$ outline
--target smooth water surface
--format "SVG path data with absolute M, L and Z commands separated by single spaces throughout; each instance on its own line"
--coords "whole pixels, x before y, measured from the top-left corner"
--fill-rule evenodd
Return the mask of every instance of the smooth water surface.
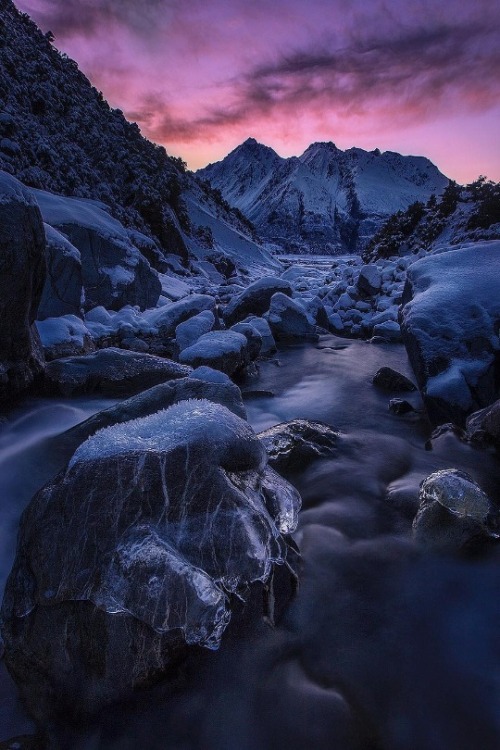
M 500 748 L 500 555 L 469 561 L 423 555 L 413 544 L 410 525 L 417 509 L 419 481 L 438 468 L 456 467 L 469 472 L 494 499 L 499 500 L 500 464 L 491 453 L 474 450 L 449 433 L 427 444 L 431 431 L 423 418 L 392 416 L 387 409 L 390 395 L 377 390 L 370 381 L 378 368 L 387 364 L 411 376 L 403 347 L 344 340 L 329 335 L 316 344 L 289 347 L 261 365 L 259 378 L 247 386 L 255 392 L 247 402 L 248 419 L 257 431 L 294 417 L 326 421 L 341 431 L 337 456 L 316 462 L 294 480 L 304 501 L 299 528 L 295 535 L 303 561 L 299 593 L 274 629 L 262 619 L 244 628 L 229 627 L 219 652 L 197 651 L 173 690 L 161 685 L 146 691 L 130 704 L 107 711 L 97 724 L 66 739 L 66 747 L 122 750 L 144 748 L 154 750 L 486 750 Z M 10 439 L 0 444 L 3 545 L 1 564 L 4 577 L 11 562 L 15 521 L 29 494 L 59 468 L 65 450 L 54 435 L 100 408 L 95 402 L 34 403 L 6 428 Z M 24 729 L 20 713 L 9 725 L 0 738 Z M 419 396 L 411 393 L 408 399 L 419 409 Z M 255 396 L 256 390 L 274 392 L 274 396 Z

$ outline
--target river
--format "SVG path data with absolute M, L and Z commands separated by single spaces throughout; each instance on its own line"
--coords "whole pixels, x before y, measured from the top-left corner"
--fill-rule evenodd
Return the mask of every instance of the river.
M 370 381 L 378 368 L 386 364 L 412 376 L 403 346 L 379 345 L 324 336 L 319 343 L 284 347 L 276 358 L 261 363 L 259 377 L 247 387 L 275 394 L 247 398 L 248 420 L 257 431 L 294 417 L 325 421 L 341 431 L 337 456 L 318 461 L 293 479 L 304 500 L 296 537 L 302 556 L 300 589 L 276 628 L 262 621 L 228 629 L 219 652 L 198 651 L 174 689 L 157 685 L 129 704 L 108 711 L 95 726 L 59 740 L 62 747 L 108 750 L 330 750 L 497 750 L 500 745 L 500 582 L 498 553 L 467 561 L 419 553 L 410 536 L 420 481 L 435 469 L 457 467 L 470 473 L 494 500 L 500 501 L 500 466 L 493 454 L 468 447 L 450 432 L 429 443 L 430 427 L 422 417 L 397 417 L 388 412 L 389 395 L 377 390 Z M 89 398 L 69 401 L 32 400 L 8 414 L 8 422 L 0 427 L 0 576 L 3 583 L 12 563 L 18 517 L 35 490 L 64 465 L 68 453 L 59 434 L 112 402 Z M 31 730 L 16 699 L 13 687 L 4 669 L 0 676 L 0 740 Z M 419 396 L 410 394 L 409 400 L 419 409 Z

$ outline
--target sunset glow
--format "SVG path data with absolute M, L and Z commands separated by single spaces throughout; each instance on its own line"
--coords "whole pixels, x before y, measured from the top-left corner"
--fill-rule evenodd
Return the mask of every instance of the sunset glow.
M 138 123 L 145 135 L 185 159 L 193 170 L 222 157 L 249 136 L 274 147 L 281 155 L 299 154 L 313 141 L 332 140 L 341 148 L 355 146 L 426 155 L 446 174 L 463 183 L 483 174 L 500 181 L 500 150 L 497 139 L 500 120 L 500 7 L 496 0 L 438 3 L 426 1 L 332 0 L 278 0 L 273 3 L 241 0 L 180 3 L 176 0 L 100 0 L 23 0 L 18 5 L 55 36 L 55 45 L 77 60 L 81 68 L 112 104 Z

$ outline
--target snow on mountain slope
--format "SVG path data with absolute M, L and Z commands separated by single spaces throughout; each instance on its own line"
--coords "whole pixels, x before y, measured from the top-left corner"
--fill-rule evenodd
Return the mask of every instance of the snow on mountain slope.
M 218 189 L 230 204 L 240 209 L 255 225 L 262 236 L 281 245 L 286 251 L 339 252 L 361 250 L 383 220 L 396 211 L 407 207 L 415 201 L 426 201 L 433 194 L 440 194 L 449 180 L 425 157 L 403 156 L 394 152 L 366 151 L 355 147 L 343 152 L 332 143 L 314 143 L 299 157 L 281 158 L 270 148 L 249 139 L 220 162 L 209 165 L 196 174 Z

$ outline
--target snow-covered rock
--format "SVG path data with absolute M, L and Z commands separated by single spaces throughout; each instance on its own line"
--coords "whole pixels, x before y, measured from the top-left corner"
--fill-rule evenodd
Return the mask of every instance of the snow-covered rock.
M 180 362 L 193 367 L 208 366 L 214 369 L 220 370 L 228 375 L 232 375 L 250 363 L 249 347 L 247 339 L 243 334 L 230 330 L 228 331 L 212 331 L 201 336 L 194 344 L 182 351 L 179 358 Z
M 271 299 L 275 293 L 280 292 L 288 296 L 292 296 L 292 288 L 289 282 L 276 277 L 264 277 L 251 284 L 228 304 L 223 313 L 224 319 L 228 325 L 241 321 L 249 315 L 261 316 L 268 311 Z
M 267 583 L 276 564 L 285 563 L 289 548 L 283 536 L 295 529 L 300 500 L 297 492 L 268 466 L 265 449 L 248 424 L 223 407 L 204 400 L 183 401 L 154 415 L 101 430 L 77 449 L 67 468 L 34 497 L 22 520 L 17 555 L 4 598 L 2 616 L 6 662 L 32 715 L 46 721 L 55 716 L 89 716 L 111 702 L 129 697 L 134 690 L 164 672 L 193 644 L 216 650 L 231 616 L 230 591 L 243 598 L 249 587 Z
M 85 306 L 87 310 L 99 305 L 116 310 L 127 304 L 137 305 L 142 309 L 155 307 L 161 291 L 161 285 L 157 272 L 152 269 L 149 263 L 132 243 L 126 229 L 106 211 L 106 206 L 96 201 L 65 197 L 34 189 L 34 194 L 39 205 L 45 222 L 65 235 L 73 246 L 80 252 L 82 280 L 85 293 Z
M 380 290 L 382 285 L 382 279 L 380 270 L 375 265 L 369 264 L 363 266 L 360 271 L 357 283 L 357 287 L 361 293 L 370 296 L 377 294 Z
M 284 340 L 305 339 L 314 340 L 317 336 L 315 326 L 310 322 L 306 313 L 302 306 L 295 300 L 290 298 L 280 291 L 272 296 L 269 312 L 265 315 L 274 337 L 278 340 Z
M 500 349 L 498 322 L 500 318 L 500 275 L 496 272 L 500 265 L 500 241 L 476 243 L 421 259 L 409 267 L 401 315 L 401 328 L 404 342 L 430 417 L 434 423 L 453 422 L 463 424 L 466 416 L 473 411 L 491 404 L 498 396 L 498 386 L 495 373 Z
M 276 350 L 276 344 L 268 322 L 265 318 L 252 316 L 248 316 L 242 323 L 249 323 L 257 330 L 261 337 L 262 343 L 260 354 L 263 355 L 268 355 L 274 353 Z
M 66 315 L 37 321 L 36 325 L 47 361 L 89 353 L 95 349 L 95 345 L 87 328 L 81 319 L 73 315 Z
M 45 237 L 41 214 L 32 193 L 17 180 L 6 173 L 0 172 L 0 404 L 26 390 L 43 370 L 43 355 L 37 331 L 34 322 L 45 279 Z
M 204 334 L 212 330 L 215 324 L 215 316 L 211 310 L 205 310 L 198 314 L 179 324 L 175 330 L 176 341 L 180 352 L 193 344 Z

